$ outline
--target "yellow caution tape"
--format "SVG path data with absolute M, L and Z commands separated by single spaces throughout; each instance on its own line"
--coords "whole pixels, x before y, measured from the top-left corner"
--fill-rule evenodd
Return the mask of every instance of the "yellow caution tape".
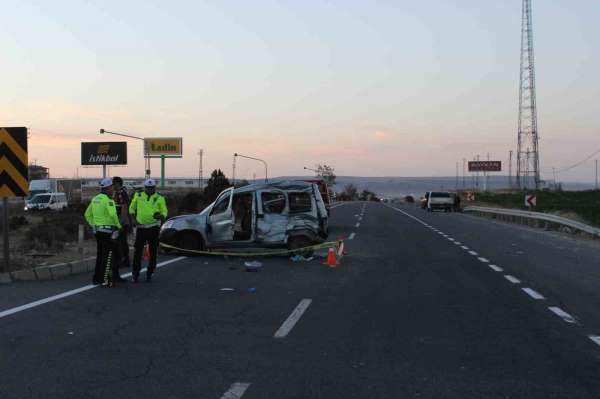
M 260 256 L 273 256 L 297 254 L 306 251 L 318 249 L 335 248 L 339 248 L 343 243 L 342 239 L 338 241 L 331 241 L 292 250 L 279 250 L 260 252 L 236 252 L 214 251 L 204 251 L 180 248 L 175 246 L 164 243 L 160 243 L 160 246 L 178 251 L 196 254 L 206 255 L 227 256 L 247 257 Z

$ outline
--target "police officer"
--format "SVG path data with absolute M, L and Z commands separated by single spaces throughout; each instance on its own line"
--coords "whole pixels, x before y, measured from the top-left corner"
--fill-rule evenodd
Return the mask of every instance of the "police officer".
M 119 236 L 117 244 L 117 251 L 119 259 L 119 268 L 130 268 L 129 246 L 128 239 L 128 234 L 130 233 L 131 225 L 130 215 L 129 214 L 128 209 L 130 201 L 127 191 L 123 186 L 123 179 L 117 175 L 112 178 L 113 184 L 113 199 L 115 203 L 120 223 L 122 227 L 119 232 Z
M 147 242 L 149 249 L 150 260 L 147 268 L 146 280 L 151 281 L 152 275 L 156 268 L 159 239 L 160 226 L 167 216 L 167 210 L 165 198 L 160 194 L 155 191 L 156 187 L 156 183 L 154 179 L 147 179 L 144 183 L 144 191 L 135 193 L 129 207 L 129 213 L 135 216 L 136 229 L 135 248 L 133 263 L 133 281 L 138 282 L 141 266 L 141 260 L 144 247 Z
M 113 187 L 112 179 L 107 178 L 100 181 L 101 192 L 93 198 L 85 212 L 85 218 L 88 224 L 93 228 L 97 243 L 97 253 L 95 270 L 93 278 L 93 284 L 102 284 L 113 285 L 117 282 L 122 282 L 127 281 L 118 274 L 118 261 L 116 258 L 116 241 L 118 237 L 118 232 L 121 227 L 114 202 L 111 197 L 113 192 Z

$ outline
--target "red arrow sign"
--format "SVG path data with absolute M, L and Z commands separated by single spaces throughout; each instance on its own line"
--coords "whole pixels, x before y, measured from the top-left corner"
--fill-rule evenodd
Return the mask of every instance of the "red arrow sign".
M 534 207 L 537 205 L 537 200 L 536 195 L 528 194 L 525 197 L 525 206 L 533 208 Z

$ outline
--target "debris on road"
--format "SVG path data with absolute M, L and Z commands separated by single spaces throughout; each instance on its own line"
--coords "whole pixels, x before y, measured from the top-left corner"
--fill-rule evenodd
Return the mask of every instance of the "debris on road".
M 247 272 L 255 272 L 263 266 L 262 262 L 256 261 L 247 262 L 249 261 L 245 262 L 244 263 Z
M 314 257 L 305 257 L 301 255 L 296 255 L 289 258 L 294 262 L 306 262 L 310 261 L 314 259 Z
M 235 291 L 235 289 L 233 288 L 221 288 L 220 291 L 231 292 L 231 291 Z
M 250 293 L 256 293 L 256 291 L 257 291 L 255 287 L 250 287 L 246 290 Z

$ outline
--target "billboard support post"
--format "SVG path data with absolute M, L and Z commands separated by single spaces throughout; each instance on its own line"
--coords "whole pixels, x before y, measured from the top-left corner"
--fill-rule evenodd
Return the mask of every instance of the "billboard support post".
M 162 154 L 160 158 L 161 160 L 161 176 L 160 181 L 161 189 L 164 189 L 165 185 L 165 156 L 163 155 Z

